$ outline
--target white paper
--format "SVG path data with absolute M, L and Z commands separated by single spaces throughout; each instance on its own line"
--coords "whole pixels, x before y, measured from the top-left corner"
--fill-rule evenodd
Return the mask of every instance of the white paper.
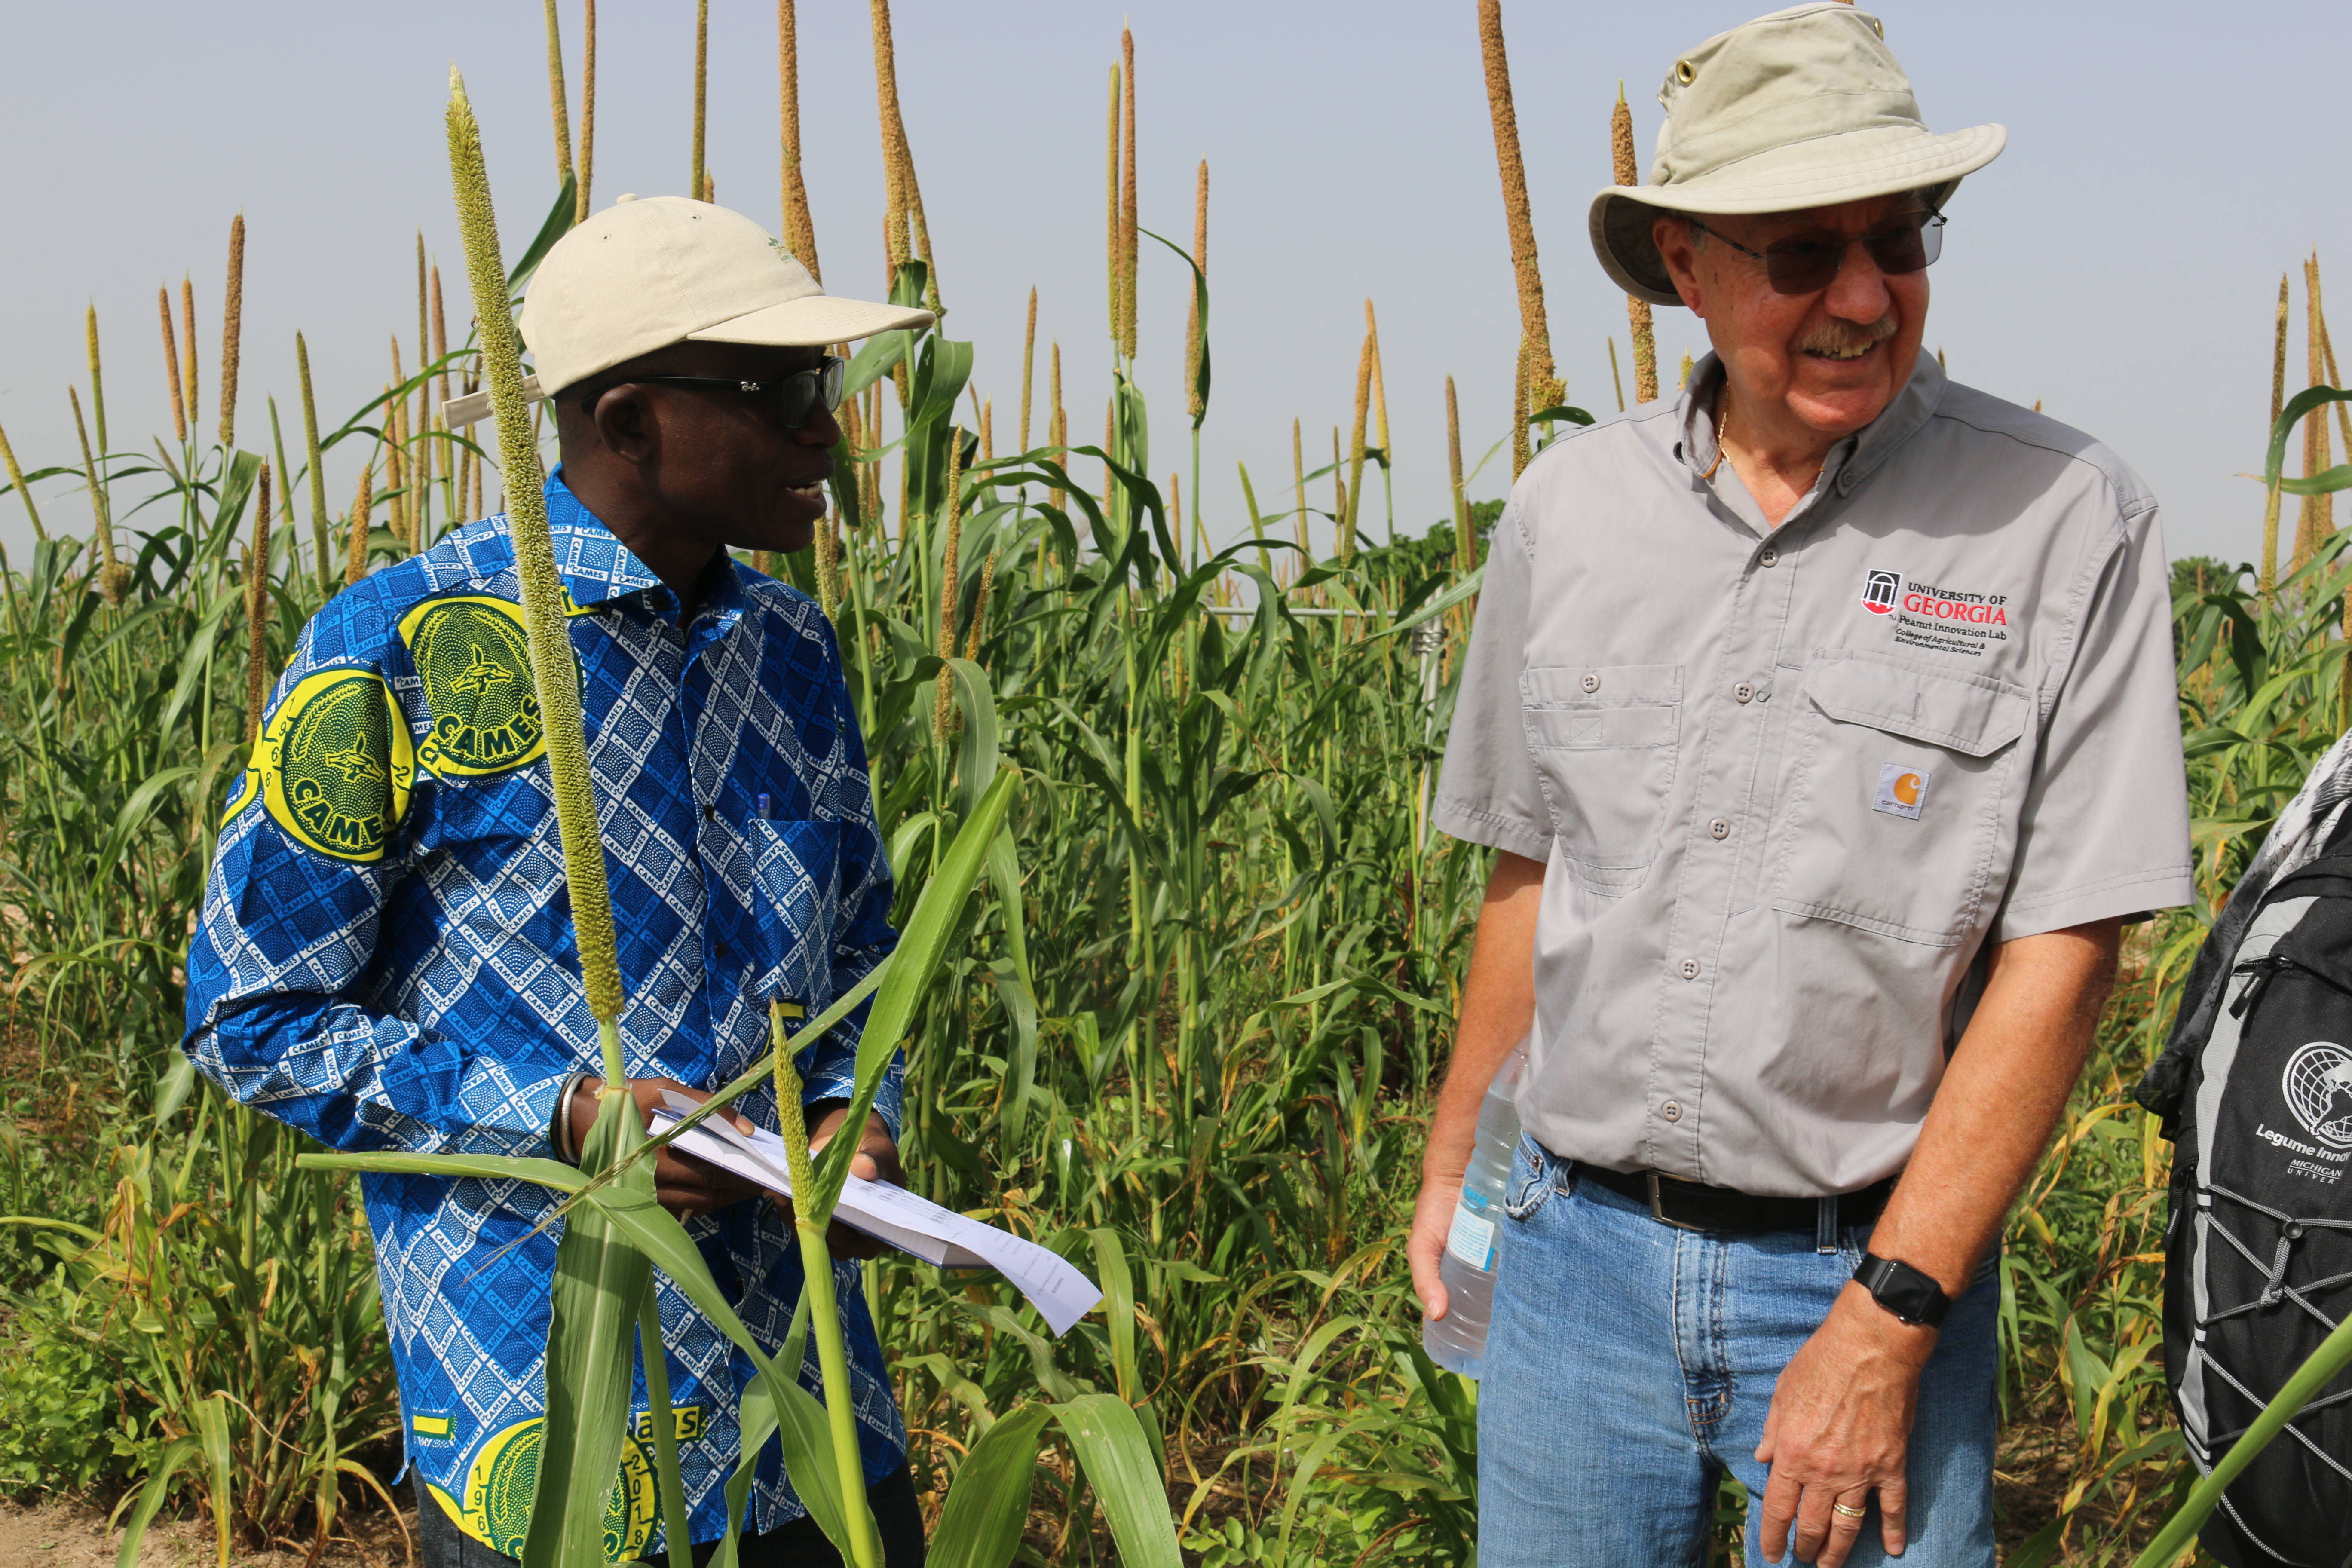
M 894 1184 L 852 1175 L 847 1178 L 833 1217 L 908 1253 L 945 1268 L 992 1268 L 1014 1283 L 1059 1337 L 1103 1300 L 1100 1289 L 1064 1258 L 1033 1241 L 945 1208 Z M 745 1134 L 722 1115 L 712 1116 L 677 1138 L 671 1146 L 787 1198 L 791 1195 L 785 1147 L 780 1135 L 761 1128 Z M 666 1096 L 668 1110 L 654 1112 L 648 1132 L 660 1136 L 695 1108 L 696 1102 L 672 1091 Z

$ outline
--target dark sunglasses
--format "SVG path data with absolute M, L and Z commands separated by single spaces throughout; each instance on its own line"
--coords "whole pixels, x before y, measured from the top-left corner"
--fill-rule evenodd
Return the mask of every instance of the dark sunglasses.
M 785 429 L 802 428 L 820 408 L 829 416 L 840 406 L 844 394 L 846 363 L 842 357 L 827 355 L 816 366 L 779 378 L 760 380 L 665 374 L 630 376 L 631 383 L 651 384 L 736 390 L 769 402 Z M 583 400 L 592 408 L 601 391 Z
M 1861 244 L 1883 273 L 1893 276 L 1921 271 L 1939 258 L 1945 218 L 1940 213 L 1929 212 L 1895 219 L 1871 234 L 1853 238 L 1826 232 L 1803 233 L 1773 242 L 1760 251 L 1742 244 L 1691 217 L 1691 226 L 1748 256 L 1764 261 L 1768 279 L 1775 291 L 1787 295 L 1809 294 L 1825 288 L 1838 276 L 1848 244 Z

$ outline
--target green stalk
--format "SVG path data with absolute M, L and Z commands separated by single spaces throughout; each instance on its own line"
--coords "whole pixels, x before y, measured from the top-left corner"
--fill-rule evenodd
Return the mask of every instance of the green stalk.
M 4 430 L 0 430 L 0 467 L 4 467 L 11 483 L 31 522 L 37 540 L 47 541 L 48 537 L 13 449 L 9 445 Z
M 93 302 L 86 308 L 86 342 L 88 361 L 91 375 L 92 401 L 92 422 L 97 439 L 99 454 L 103 457 L 110 451 L 103 387 L 102 366 L 98 322 Z
M 812 1327 L 816 1336 L 829 1433 L 856 1568 L 882 1568 L 881 1553 L 870 1511 L 863 1503 L 866 1488 L 841 1321 L 833 1289 L 832 1261 L 825 1237 L 829 1214 L 812 1213 L 816 1188 L 802 1104 L 803 1088 L 785 1028 L 781 1003 L 771 1002 L 771 1016 L 779 1120 L 787 1152 L 788 1172 L 794 1197 L 793 1223 L 801 1251 Z M 859 1131 L 845 1123 L 836 1135 L 856 1141 Z
M 2225 1489 L 2329 1382 L 2352 1363 L 2352 1318 L 2346 1319 L 2326 1337 L 2210 1473 L 2192 1490 L 2188 1499 L 2135 1562 L 2134 1568 L 2166 1568 L 2184 1551 L 2220 1501 Z
M 297 331 L 297 355 L 303 411 L 308 477 L 318 578 L 322 598 L 332 592 L 330 534 L 315 396 L 304 335 Z
M 858 714 L 862 735 L 872 733 L 876 712 L 873 687 L 873 662 L 867 651 L 868 610 L 866 600 L 864 551 L 855 530 L 845 537 L 851 568 L 849 578 L 855 632 L 854 637 L 837 639 L 846 658 L 854 648 L 861 682 L 863 699 Z M 878 757 L 869 756 L 869 784 L 876 792 L 878 821 Z M 867 523 L 878 531 L 878 521 Z
M 666 1552 L 670 1568 L 692 1568 L 692 1556 L 688 1505 L 685 1498 L 678 1457 L 676 1419 L 670 1396 L 666 1352 L 658 1305 L 657 1288 L 650 1279 L 639 1306 L 638 1337 L 648 1394 L 648 1414 L 655 1446 L 659 1501 L 665 1521 Z
M 935 747 L 944 747 L 952 717 L 952 672 L 947 666 L 955 654 L 956 616 L 959 605 L 960 549 L 961 520 L 961 492 L 962 428 L 957 424 L 950 432 L 945 492 L 948 515 L 943 549 L 936 642 L 941 667 L 938 676 L 932 731 Z M 943 754 L 937 765 L 936 784 L 943 788 L 947 765 Z M 934 869 L 936 866 L 938 836 L 934 835 Z
M 1362 472 L 1366 456 L 1366 432 L 1373 363 L 1373 340 L 1369 331 L 1360 353 L 1359 372 L 1352 431 L 1351 454 L 1347 479 L 1346 500 L 1339 526 L 1339 558 L 1343 567 L 1351 562 L 1356 542 Z M 1344 618 L 1338 623 L 1344 641 L 1348 624 Z M 1368 319 L 1370 305 L 1367 300 Z
M 556 144 L 559 183 L 574 176 L 568 110 L 556 0 L 545 0 L 544 18 L 548 52 L 548 70 L 553 130 Z
M 520 1558 L 526 1568 L 584 1568 L 604 1563 L 603 1517 L 616 1476 L 630 1415 L 632 1339 L 641 1303 L 655 1287 L 651 1258 L 600 1209 L 571 1215 L 558 1247 L 551 1291 L 545 1371 L 546 1417 L 535 1485 L 536 1504 Z M 625 1087 L 600 1089 L 598 1119 L 583 1144 L 580 1169 L 593 1174 L 613 1170 L 643 1144 L 646 1136 L 633 1094 Z M 637 1161 L 617 1184 L 631 1199 L 647 1205 L 656 1201 L 653 1166 Z
M 646 1138 L 627 1079 L 616 1027 L 624 999 L 577 673 L 563 609 L 563 587 L 552 556 L 536 442 L 527 405 L 478 125 L 454 66 L 446 122 L 454 188 L 486 379 L 491 391 L 534 686 L 539 700 L 584 991 L 596 1023 L 604 1079 L 596 1122 L 583 1144 L 581 1168 L 593 1174 L 617 1166 Z M 604 1217 L 574 1214 L 558 1247 L 547 1349 L 546 1419 L 536 1486 L 538 1504 L 522 1557 L 533 1568 L 600 1561 L 603 1500 L 611 1488 L 629 1414 L 629 1332 L 653 1287 L 651 1259 Z M 653 1171 L 639 1163 L 625 1181 L 645 1199 L 653 1196 Z
M 706 162 L 707 58 L 709 0 L 698 0 L 691 148 L 692 165 L 688 195 L 694 200 L 707 202 L 712 198 Z
M 584 989 L 598 1028 L 606 1087 L 618 1090 L 626 1081 L 616 1026 L 624 998 L 617 962 L 617 947 L 586 745 L 579 679 L 563 611 L 563 587 L 551 551 L 539 456 L 521 383 L 520 347 L 509 308 L 479 130 L 458 72 L 452 67 L 447 127 L 455 193 L 486 381 L 492 395 L 509 521 L 536 693 L 539 699 Z
M 100 480 L 79 398 L 78 389 L 68 386 L 68 395 L 82 453 L 86 479 L 91 500 L 96 532 L 100 544 L 102 563 L 97 574 L 97 589 L 110 606 L 121 605 L 131 572 L 117 561 L 106 491 Z
M 274 394 L 265 397 L 271 427 L 272 448 L 276 462 L 276 471 L 280 482 L 280 509 L 289 531 L 295 521 L 293 499 L 294 471 L 287 460 L 279 418 L 275 404 Z M 289 562 L 289 574 L 299 568 L 299 535 L 286 545 Z

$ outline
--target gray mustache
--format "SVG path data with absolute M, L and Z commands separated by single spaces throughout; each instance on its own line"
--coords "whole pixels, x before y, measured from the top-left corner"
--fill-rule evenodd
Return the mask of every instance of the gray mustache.
M 1863 348 L 1892 337 L 1897 330 L 1897 324 L 1892 313 L 1865 327 L 1845 322 L 1834 322 L 1808 333 L 1797 345 L 1799 351 L 1806 353 L 1833 353 Z

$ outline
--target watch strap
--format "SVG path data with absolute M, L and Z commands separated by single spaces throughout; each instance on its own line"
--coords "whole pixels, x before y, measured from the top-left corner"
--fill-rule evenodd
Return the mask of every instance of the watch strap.
M 1901 1260 L 1866 1253 L 1853 1277 L 1883 1307 L 1907 1324 L 1938 1327 L 1950 1309 L 1951 1300 L 1932 1277 Z

